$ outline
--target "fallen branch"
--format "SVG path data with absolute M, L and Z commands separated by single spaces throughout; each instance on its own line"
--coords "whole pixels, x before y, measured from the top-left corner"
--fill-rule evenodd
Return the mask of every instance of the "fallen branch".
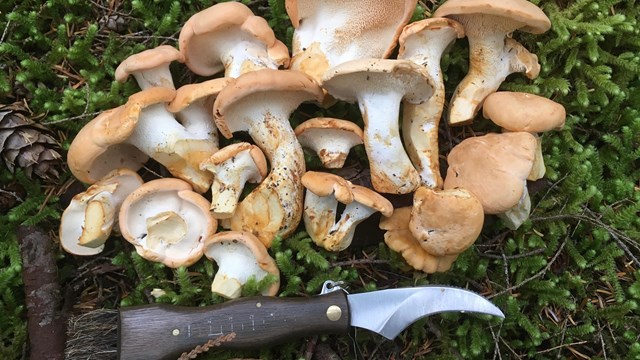
M 61 308 L 62 298 L 55 258 L 53 254 L 52 240 L 46 233 L 33 226 L 19 226 L 17 232 L 23 265 L 23 279 L 25 291 L 25 299 L 27 310 L 27 321 L 30 349 L 30 360 L 60 360 L 64 359 L 66 336 L 65 330 L 67 320 Z

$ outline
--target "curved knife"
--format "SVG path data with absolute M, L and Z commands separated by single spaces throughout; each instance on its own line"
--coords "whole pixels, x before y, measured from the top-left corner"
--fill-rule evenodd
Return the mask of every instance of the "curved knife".
M 428 315 L 444 312 L 472 312 L 492 315 L 504 318 L 503 313 L 489 301 L 471 291 L 443 286 L 429 286 L 383 290 L 357 294 L 348 294 L 332 282 L 326 282 L 321 295 L 305 298 L 250 297 L 229 301 L 223 304 L 204 307 L 183 307 L 160 304 L 126 308 L 119 311 L 119 358 L 123 360 L 135 359 L 139 360 L 175 359 L 181 354 L 218 337 L 235 332 L 233 340 L 222 343 L 221 348 L 245 348 L 267 346 L 288 341 L 294 338 L 324 334 L 346 334 L 351 326 L 359 327 L 373 331 L 391 340 L 413 322 Z

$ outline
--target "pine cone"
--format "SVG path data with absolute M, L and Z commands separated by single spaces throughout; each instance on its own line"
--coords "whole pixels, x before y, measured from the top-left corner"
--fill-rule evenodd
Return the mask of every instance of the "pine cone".
M 26 175 L 31 179 L 35 175 L 44 179 L 57 179 L 60 173 L 59 169 L 62 164 L 62 157 L 60 153 L 60 146 L 49 129 L 42 125 L 34 122 L 30 119 L 31 113 L 21 101 L 8 105 L 0 105 L 0 155 L 8 169 L 12 172 L 17 168 L 23 169 Z

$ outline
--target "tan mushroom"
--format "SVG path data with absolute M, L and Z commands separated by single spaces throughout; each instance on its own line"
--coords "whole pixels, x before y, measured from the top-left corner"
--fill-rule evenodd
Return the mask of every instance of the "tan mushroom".
M 404 104 L 402 123 L 402 133 L 407 153 L 420 175 L 421 185 L 433 188 L 441 188 L 443 180 L 440 172 L 438 142 L 438 132 L 440 120 L 445 104 L 445 89 L 443 76 L 440 65 L 442 55 L 449 46 L 457 39 L 464 37 L 464 30 L 460 24 L 452 19 L 442 18 L 431 18 L 406 25 L 399 38 L 400 48 L 398 58 L 410 60 L 424 67 L 434 81 L 435 86 L 434 93 L 427 101 L 421 104 Z
M 376 191 L 384 193 L 405 194 L 414 191 L 420 184 L 420 177 L 406 153 L 401 140 L 398 122 L 401 102 L 418 104 L 427 100 L 433 93 L 433 81 L 423 68 L 408 60 L 391 60 L 363 59 L 344 63 L 328 70 L 323 79 L 322 86 L 335 98 L 349 102 L 358 102 L 364 121 L 364 145 L 369 160 L 373 187 Z
M 247 182 L 254 183 L 258 183 L 264 179 L 268 173 L 267 162 L 265 157 L 261 150 L 257 146 L 244 142 L 227 146 L 218 151 L 207 160 L 201 163 L 200 168 L 214 173 L 214 179 L 211 189 L 212 200 L 210 209 L 213 216 L 218 219 L 230 218 L 234 212 L 243 189 Z
M 409 266 L 426 273 L 444 272 L 449 270 L 456 259 L 458 255 L 448 255 L 440 256 L 432 255 L 423 248 L 418 240 L 413 235 L 409 227 L 411 217 L 412 207 L 396 208 L 390 217 L 383 217 L 380 222 L 380 229 L 385 230 L 384 241 L 390 249 L 401 254 Z
M 134 246 L 139 255 L 148 260 L 162 263 L 169 267 L 176 268 L 182 266 L 188 266 L 196 262 L 202 257 L 204 249 L 204 240 L 216 233 L 217 221 L 209 213 L 209 202 L 199 194 L 193 191 L 191 186 L 183 180 L 172 178 L 164 178 L 150 181 L 146 183 L 134 191 L 127 197 L 122 205 L 119 215 L 119 220 L 122 236 Z
M 528 216 L 527 206 L 530 202 L 526 185 L 526 179 L 532 168 L 536 149 L 536 138 L 528 132 L 515 132 L 513 133 L 491 134 L 465 139 L 451 150 L 447 158 L 449 165 L 444 184 L 444 189 L 464 188 L 474 194 L 481 203 L 485 214 L 499 214 L 509 212 L 524 213 Z M 507 224 L 511 227 L 516 227 L 521 224 Z M 527 218 L 519 216 L 520 223 Z
M 116 81 L 123 83 L 127 80 L 130 75 L 133 75 L 142 91 L 151 87 L 164 87 L 174 89 L 174 85 L 169 66 L 174 60 L 180 63 L 184 63 L 184 56 L 174 47 L 167 45 L 162 45 L 152 49 L 146 50 L 130 56 L 121 63 L 115 70 L 115 77 Z
M 104 248 L 104 244 L 111 234 L 113 229 L 117 227 L 117 218 L 120 207 L 124 200 L 130 193 L 143 184 L 143 180 L 135 172 L 128 169 L 118 169 L 111 172 L 90 187 L 85 191 L 74 196 L 68 207 L 63 212 L 59 227 L 60 242 L 64 250 L 75 255 L 94 255 L 100 253 Z
M 294 131 L 302 147 L 311 149 L 316 152 L 325 168 L 342 168 L 351 148 L 355 146 L 363 143 L 363 132 L 358 125 L 350 121 L 331 118 L 314 118 L 306 121 L 295 128 Z
M 537 78 L 540 68 L 537 58 L 520 44 L 509 37 L 512 32 L 518 30 L 536 34 L 545 33 L 551 26 L 549 18 L 534 4 L 526 0 L 448 0 L 435 11 L 433 17 L 448 17 L 458 21 L 463 25 L 469 42 L 469 71 L 456 89 L 450 102 L 449 123 L 453 125 L 461 125 L 472 121 L 487 95 L 495 91 L 509 74 L 522 71 L 530 79 Z
M 225 70 L 225 77 L 235 78 L 247 72 L 265 68 L 277 69 L 281 66 L 288 66 L 289 56 L 288 50 L 284 44 L 277 39 L 265 19 L 254 15 L 247 6 L 239 2 L 226 2 L 216 4 L 195 14 L 185 22 L 180 32 L 179 39 L 180 50 L 185 58 L 185 63 L 190 70 L 199 75 L 209 76 Z
M 319 82 L 327 69 L 352 60 L 368 58 L 386 58 L 393 52 L 400 32 L 410 19 L 416 6 L 417 0 L 372 0 L 350 1 L 328 0 L 321 1 L 309 0 L 286 0 L 285 4 L 287 12 L 295 29 L 293 37 L 291 69 L 305 72 Z
M 533 181 L 543 178 L 546 171 L 544 163 L 541 144 L 542 140 L 537 133 L 550 131 L 554 129 L 559 129 L 563 127 L 566 119 L 566 112 L 564 106 L 549 99 L 533 94 L 503 91 L 494 93 L 487 97 L 483 106 L 483 116 L 491 120 L 506 131 L 518 132 L 523 131 L 529 132 L 537 138 L 537 148 L 533 168 L 527 179 Z
M 211 184 L 211 174 L 199 169 L 200 162 L 211 156 L 216 149 L 216 145 L 210 139 L 208 134 L 194 134 L 186 130 L 166 109 L 166 104 L 175 98 L 175 90 L 165 88 L 153 87 L 130 96 L 127 103 L 115 109 L 104 112 L 83 127 L 73 140 L 68 153 L 68 164 L 75 177 L 84 182 L 93 183 L 118 166 L 138 170 L 144 162 L 150 157 L 162 164 L 175 176 L 191 183 L 198 192 L 205 192 Z
M 303 73 L 295 71 L 263 69 L 247 73 L 234 80 L 218 96 L 214 105 L 214 113 L 217 126 L 223 136 L 231 139 L 233 132 L 246 131 L 265 154 L 271 165 L 271 171 L 264 181 L 243 199 L 230 219 L 231 230 L 252 232 L 268 247 L 275 236 L 287 236 L 296 230 L 302 216 L 303 190 L 300 179 L 305 171 L 304 154 L 289 121 L 289 116 L 302 102 L 309 101 L 321 102 L 324 96 L 323 91 L 314 80 Z
M 266 296 L 275 296 L 279 288 L 280 277 L 278 268 L 273 258 L 268 254 L 267 250 L 260 240 L 250 233 L 235 231 L 228 231 L 216 234 L 206 239 L 205 244 L 205 256 L 217 262 L 218 268 L 211 286 L 212 292 L 229 299 L 237 298 L 241 296 L 243 285 L 251 278 L 260 281 L 270 274 L 278 279 L 261 293 Z
M 354 185 L 340 177 L 332 174 L 316 172 L 306 172 L 302 179 L 303 184 L 307 190 L 304 206 L 304 218 L 305 228 L 314 242 L 330 251 L 340 251 L 345 249 L 351 244 L 356 226 L 376 212 L 380 212 L 387 217 L 393 213 L 393 206 L 388 200 L 374 191 L 362 186 Z M 338 202 L 347 204 L 340 215 L 340 219 L 336 222 Z
M 409 225 L 412 235 L 428 253 L 436 256 L 457 255 L 469 248 L 476 240 L 481 232 L 484 221 L 484 214 L 481 202 L 470 192 L 461 188 L 446 190 L 437 190 L 421 187 L 416 191 Z

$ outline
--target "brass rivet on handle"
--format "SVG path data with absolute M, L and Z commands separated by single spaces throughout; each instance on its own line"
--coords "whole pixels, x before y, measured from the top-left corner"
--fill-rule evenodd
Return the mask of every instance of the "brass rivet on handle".
M 336 321 L 340 319 L 342 314 L 342 311 L 340 307 L 335 305 L 332 305 L 327 308 L 326 314 L 327 318 L 331 321 Z

